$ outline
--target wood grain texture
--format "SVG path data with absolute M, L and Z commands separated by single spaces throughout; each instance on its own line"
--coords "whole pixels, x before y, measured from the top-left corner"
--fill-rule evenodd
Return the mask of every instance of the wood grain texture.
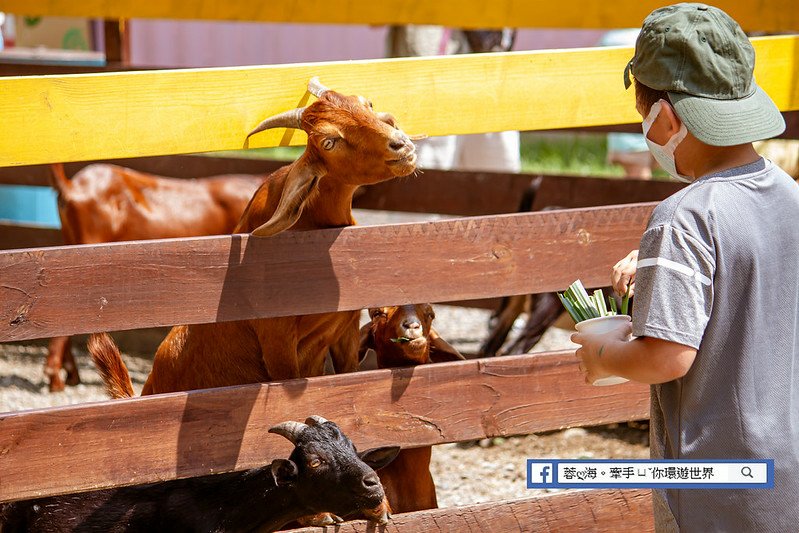
M 393 515 L 390 521 L 384 528 L 380 528 L 381 533 L 412 533 L 423 532 L 436 533 L 467 532 L 471 533 L 528 532 L 567 533 L 583 531 L 615 533 L 620 532 L 645 533 L 654 531 L 651 490 L 623 490 L 606 489 L 575 492 L 495 502 Z M 289 530 L 285 533 L 360 533 L 373 530 L 374 526 L 364 521 L 351 521 L 340 525 L 321 528 L 313 527 Z
M 660 201 L 681 189 L 685 184 L 673 182 L 579 176 L 427 170 L 421 176 L 390 181 L 363 188 L 353 203 L 354 207 L 394 211 L 433 213 L 462 216 L 480 216 L 517 212 L 523 195 L 534 180 L 541 178 L 532 208 L 537 211 L 544 207 L 557 206 L 564 208 L 589 207 Z
M 353 207 L 366 209 L 429 213 L 464 216 L 490 215 L 516 212 L 522 196 L 533 180 L 540 177 L 542 182 L 537 193 L 535 208 L 556 205 L 564 207 L 583 207 L 644 202 L 662 200 L 685 185 L 673 182 L 635 180 L 601 177 L 434 170 L 425 170 L 421 175 L 392 180 L 361 188 L 355 195 Z M 69 163 L 65 165 L 66 176 L 71 176 L 87 165 L 95 163 L 115 164 L 136 170 L 169 177 L 192 178 L 225 174 L 267 174 L 287 164 L 283 161 L 257 160 L 238 158 L 174 155 L 170 156 Z M 0 184 L 51 186 L 51 172 L 49 164 L 0 168 Z
M 430 301 L 438 302 L 553 291 L 567 287 L 578 274 L 587 287 L 606 285 L 610 266 L 637 246 L 654 205 L 638 204 L 632 206 L 595 208 L 405 224 L 283 233 L 267 239 L 240 235 L 47 248 L 0 252 L 0 342 L 74 334 L 179 324 L 218 322 L 252 318 L 307 314 Z
M 179 393 L 0 415 L 0 501 L 250 468 L 283 456 L 290 450 L 287 440 L 266 432 L 271 425 L 287 420 L 301 420 L 314 413 L 336 422 L 360 449 L 389 444 L 413 447 L 503 435 L 527 434 L 573 426 L 594 425 L 647 418 L 649 409 L 649 387 L 629 384 L 615 387 L 593 387 L 584 383 L 572 351 L 457 362 Z
M 268 174 L 290 162 L 284 161 L 227 157 L 217 157 L 193 155 L 171 155 L 167 156 L 97 160 L 68 163 L 64 164 L 66 176 L 71 177 L 81 169 L 91 164 L 112 164 L 162 176 L 178 178 L 193 178 L 229 174 Z M 0 184 L 39 186 L 51 186 L 52 181 L 50 165 L 31 165 L 14 167 L 0 167 Z
M 618 0 L 612 3 L 593 0 L 564 4 L 541 0 L 496 0 L 490 3 L 479 0 L 385 0 L 378 2 L 367 0 L 308 0 L 301 2 L 290 0 L 275 0 L 263 2 L 197 0 L 190 2 L 164 2 L 156 0 L 86 0 L 79 2 L 68 0 L 1 0 L 0 7 L 5 11 L 22 14 L 96 17 L 105 18 L 171 18 L 306 23 L 369 24 L 435 24 L 459 27 L 501 27 L 600 28 L 639 27 L 647 14 L 664 3 L 652 0 Z M 731 0 L 719 0 L 713 4 L 729 12 L 746 30 L 794 31 L 799 25 L 796 3 L 789 0 L 760 0 L 756 2 L 738 2 Z
M 63 237 L 60 229 L 49 228 L 45 227 L 22 224 L 14 224 L 0 223 L 0 250 L 5 250 L 54 246 L 63 244 Z
M 633 104 L 633 91 L 625 91 L 620 76 L 633 51 L 628 48 L 602 48 L 342 62 L 273 66 L 74 75 L 70 76 L 0 78 L 0 115 L 4 120 L 4 129 L 15 134 L 0 136 L 0 166 L 240 149 L 248 132 L 265 117 L 309 103 L 306 84 L 313 75 L 338 92 L 369 96 L 378 111 L 391 111 L 408 133 L 434 135 L 476 133 L 509 130 L 532 130 L 630 123 L 640 121 Z M 799 71 L 796 67 L 799 36 L 757 38 L 754 42 L 758 54 L 756 78 L 782 110 L 799 109 Z M 303 144 L 305 134 L 278 129 L 255 136 L 250 147 Z M 585 98 L 585 88 L 590 86 L 592 98 Z M 476 109 L 489 109 L 491 113 L 474 113 Z M 479 90 L 474 90 L 475 80 L 481 80 Z

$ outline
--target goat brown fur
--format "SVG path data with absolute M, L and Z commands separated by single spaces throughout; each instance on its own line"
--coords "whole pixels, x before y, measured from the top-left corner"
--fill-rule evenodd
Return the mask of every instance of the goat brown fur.
M 263 183 L 265 176 L 230 175 L 193 179 L 177 179 L 153 175 L 110 164 L 92 164 L 80 170 L 71 180 L 67 178 L 62 164 L 53 164 L 52 169 L 52 183 L 58 194 L 58 206 L 65 243 L 69 245 L 223 234 L 231 233 L 256 190 Z M 65 384 L 60 373 L 62 366 L 67 372 L 67 384 L 74 385 L 80 381 L 69 337 L 58 337 L 51 340 L 44 372 L 49 378 L 51 391 L 63 390 Z
M 391 115 L 376 114 L 366 99 L 325 90 L 316 102 L 297 112 L 290 112 L 295 120 L 293 127 L 301 127 L 309 135 L 305 152 L 293 163 L 272 173 L 254 195 L 235 230 L 268 237 L 288 229 L 292 231 L 342 227 L 354 224 L 351 209 L 352 196 L 356 187 L 410 174 L 415 170 L 415 148 L 406 134 L 396 127 Z M 174 327 L 157 350 L 152 370 L 142 391 L 142 395 L 322 375 L 326 356 L 329 350 L 336 373 L 358 370 L 359 311 L 343 312 Z M 117 358 L 116 347 L 102 344 L 91 354 L 97 359 Z M 282 114 L 279 123 L 283 128 L 291 123 Z M 274 125 L 268 118 L 257 131 L 265 124 Z
M 369 309 L 371 321 L 361 329 L 360 355 L 365 358 L 369 350 L 375 350 L 377 368 L 384 368 L 463 360 L 463 355 L 441 338 L 432 326 L 434 312 L 430 304 L 410 305 Z M 381 471 L 379 475 L 392 511 L 400 513 L 436 508 L 437 501 L 434 481 L 430 472 L 431 446 L 402 450 L 393 463 Z

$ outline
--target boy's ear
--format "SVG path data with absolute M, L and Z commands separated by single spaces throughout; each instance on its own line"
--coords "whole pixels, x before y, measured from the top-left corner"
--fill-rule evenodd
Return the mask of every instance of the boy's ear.
M 665 119 L 664 126 L 667 130 L 668 137 L 670 137 L 678 132 L 682 124 L 681 120 L 677 115 L 672 105 L 664 100 L 661 106 L 661 119 Z
M 429 346 L 430 354 L 430 360 L 434 363 L 465 360 L 465 358 L 452 346 L 439 336 L 435 329 L 431 328 L 429 336 L 430 342 Z
M 296 465 L 293 461 L 285 459 L 274 459 L 271 465 L 271 472 L 274 480 L 277 486 L 283 486 L 293 483 L 298 478 L 298 469 Z

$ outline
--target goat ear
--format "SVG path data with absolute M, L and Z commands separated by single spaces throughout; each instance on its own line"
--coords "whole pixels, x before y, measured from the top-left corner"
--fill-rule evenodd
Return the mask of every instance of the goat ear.
M 359 362 L 362 362 L 366 357 L 368 349 L 376 350 L 375 345 L 373 330 L 371 322 L 363 326 L 360 330 L 360 339 L 358 357 Z
M 276 209 L 270 220 L 252 231 L 253 235 L 262 237 L 271 236 L 288 229 L 296 223 L 308 202 L 313 196 L 316 191 L 319 181 L 326 172 L 321 164 L 312 161 L 307 157 L 302 157 L 293 164 L 286 178 L 280 200 Z
M 361 459 L 364 462 L 374 470 L 378 470 L 386 466 L 394 460 L 400 451 L 400 446 L 388 446 L 384 447 L 370 449 L 359 453 L 358 455 Z
M 430 360 L 434 363 L 465 360 L 465 358 L 452 346 L 439 336 L 439 335 L 432 327 L 429 336 L 430 341 L 429 345 L 430 351 Z
M 298 474 L 298 469 L 296 465 L 293 461 L 285 459 L 275 459 L 271 464 L 271 472 L 274 480 L 277 486 L 282 486 L 290 484 L 297 480 Z

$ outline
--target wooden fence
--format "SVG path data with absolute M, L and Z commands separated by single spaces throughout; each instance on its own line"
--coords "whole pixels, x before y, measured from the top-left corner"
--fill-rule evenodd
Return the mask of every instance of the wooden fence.
M 67 247 L 30 248 L 0 251 L 0 342 L 67 334 L 341 310 L 424 301 L 451 301 L 555 290 L 580 277 L 589 285 L 605 284 L 608 266 L 636 245 L 654 204 L 585 208 L 587 190 L 604 190 L 612 182 L 549 177 L 542 183 L 570 209 L 543 213 L 497 214 L 515 205 L 514 193 L 532 178 L 473 174 L 458 179 L 504 184 L 491 207 L 483 208 L 465 193 L 441 210 L 470 217 L 436 222 L 281 234 L 265 240 L 242 235 Z M 336 421 L 359 447 L 394 444 L 410 447 L 646 418 L 649 389 L 639 385 L 600 388 L 584 385 L 572 352 L 557 352 L 285 381 L 40 410 L 0 414 L 0 502 L 242 469 L 262 464 L 288 451 L 285 441 L 266 432 L 271 424 L 316 413 Z M 440 134 L 592 126 L 636 122 L 630 94 L 621 89 L 620 74 L 632 51 L 625 48 L 283 66 L 0 79 L 0 111 L 7 134 L 0 137 L 0 167 L 242 148 L 243 135 L 264 116 L 309 102 L 304 83 L 314 74 L 339 91 L 369 95 L 378 110 L 391 110 L 410 133 Z M 386 531 L 503 530 L 651 530 L 651 503 L 645 491 L 602 490 L 396 515 Z M 345 13 L 346 22 L 378 22 L 390 12 L 393 22 L 447 20 L 460 25 L 488 18 L 482 3 L 437 3 L 441 8 L 414 1 L 378 3 L 341 0 L 339 10 L 316 2 L 226 3 L 197 2 L 172 16 L 267 20 L 315 20 L 316 13 Z M 784 112 L 799 109 L 796 36 L 757 39 L 758 79 Z M 163 16 L 159 2 L 1 2 L 0 8 L 7 11 L 112 16 Z M 761 11 L 730 3 L 734 15 L 775 30 L 795 23 L 796 10 L 779 9 L 787 2 L 774 1 Z M 504 2 L 498 24 L 517 14 L 516 26 L 561 8 L 541 2 Z M 367 191 L 359 201 L 384 208 L 400 209 L 403 201 L 390 191 L 411 184 L 397 182 Z M 1 179 L 43 183 L 48 178 L 43 168 L 5 169 Z M 275 131 L 258 139 L 258 146 L 302 143 L 296 132 Z M 600 2 L 587 2 L 584 25 L 600 24 L 608 14 Z M 426 172 L 417 182 L 441 195 L 444 176 Z M 654 194 L 651 187 L 614 181 L 615 192 Z M 629 12 L 648 11 L 647 2 L 625 2 Z M 338 531 L 364 531 L 368 526 L 354 521 Z M 45 233 L 29 230 L 49 244 Z

